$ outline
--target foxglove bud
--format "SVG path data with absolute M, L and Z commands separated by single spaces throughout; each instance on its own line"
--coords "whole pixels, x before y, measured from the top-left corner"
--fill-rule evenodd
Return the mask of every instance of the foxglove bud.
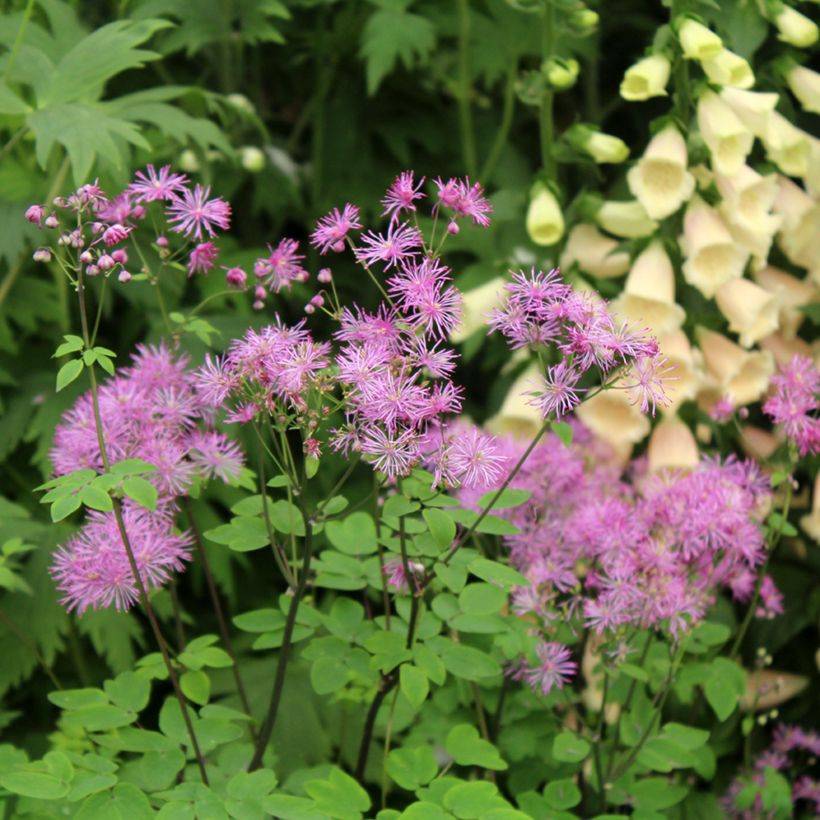
M 779 32 L 778 36 L 780 40 L 799 48 L 808 48 L 817 42 L 819 33 L 818 27 L 813 21 L 791 7 L 783 6 L 773 20 Z
M 533 189 L 526 219 L 526 227 L 529 237 L 536 245 L 549 246 L 556 244 L 563 235 L 565 227 L 563 216 L 559 205 L 553 193 L 545 185 L 538 183 Z
M 703 61 L 716 57 L 723 47 L 723 42 L 718 35 L 702 24 L 691 18 L 686 17 L 678 27 L 678 35 L 685 58 Z
M 671 67 L 669 59 L 660 54 L 655 54 L 638 61 L 625 72 L 624 78 L 620 86 L 620 96 L 628 101 L 643 101 L 656 96 L 667 96 L 666 87 L 669 78 Z

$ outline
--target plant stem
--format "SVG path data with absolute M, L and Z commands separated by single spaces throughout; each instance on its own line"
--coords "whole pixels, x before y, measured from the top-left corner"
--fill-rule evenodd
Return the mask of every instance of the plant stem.
M 285 675 L 292 645 L 292 638 L 299 606 L 307 586 L 313 546 L 311 519 L 304 508 L 303 493 L 299 493 L 299 497 L 302 503 L 305 528 L 304 549 L 302 570 L 297 585 L 293 590 L 284 629 L 282 646 L 279 655 L 269 707 L 261 728 L 249 769 L 253 771 L 261 766 L 264 753 L 270 741 L 276 721 L 285 679 Z
M 505 86 L 501 121 L 492 146 L 479 176 L 479 181 L 485 184 L 491 177 L 506 145 L 511 128 L 515 106 L 515 83 L 518 66 L 517 58 L 512 60 L 508 69 Z
M 28 0 L 24 10 L 22 20 L 15 37 L 3 74 L 3 78 L 7 79 L 10 75 L 16 59 L 19 50 L 23 42 L 28 25 L 35 5 L 34 0 Z
M 379 689 L 373 699 L 367 713 L 360 743 L 354 776 L 361 784 L 364 775 L 377 714 L 386 696 L 398 682 L 398 673 L 393 673 L 386 675 L 381 675 Z
M 36 645 L 10 617 L 0 608 L 0 621 L 11 633 L 15 635 L 24 647 L 30 652 L 54 685 L 58 690 L 62 690 L 63 688 L 59 680 L 51 667 L 39 651 Z
M 252 713 L 241 674 L 219 594 L 198 524 L 195 519 L 190 498 L 186 496 L 183 501 L 183 505 L 193 536 L 202 567 L 222 641 L 228 654 L 233 662 L 233 673 L 241 703 L 245 712 L 252 717 Z M 250 727 L 252 736 L 255 742 L 255 730 L 252 724 Z
M 167 645 L 162 633 L 137 564 L 133 549 L 126 530 L 120 499 L 112 497 L 113 510 L 116 522 L 143 608 L 147 616 L 177 698 L 203 782 L 207 785 L 209 782 L 204 760 L 188 709 L 187 703 L 181 689 L 176 671 L 171 661 Z M 99 404 L 98 389 L 95 372 L 93 366 L 88 368 L 91 385 L 92 402 L 96 431 L 101 458 L 106 472 L 111 470 L 105 444 Z M 83 268 L 80 264 L 77 269 L 77 289 L 83 338 L 87 349 L 90 344 L 90 340 L 85 297 Z
M 553 153 L 554 137 L 554 114 L 553 110 L 554 92 L 551 88 L 546 88 L 541 101 L 539 117 L 539 127 L 542 165 L 544 173 L 549 181 L 555 181 L 556 169 Z M 553 56 L 554 48 L 554 14 L 551 0 L 544 0 L 544 12 L 542 34 L 542 58 L 545 63 Z
M 485 711 L 482 703 L 480 690 L 475 681 L 470 681 L 470 689 L 476 712 L 477 720 L 481 736 L 486 742 L 492 742 L 492 739 Z M 495 783 L 495 772 L 490 769 L 485 769 L 485 778 L 491 782 Z
M 171 598 L 174 623 L 177 641 L 177 654 L 183 653 L 186 645 L 186 641 L 180 605 L 177 588 L 176 579 L 172 579 L 169 583 L 169 590 Z
M 465 169 L 468 176 L 475 176 L 477 172 L 477 166 L 475 138 L 470 100 L 471 93 L 470 58 L 469 52 L 471 27 L 469 5 L 469 0 L 458 0 L 458 17 L 459 23 L 458 52 L 459 85 L 458 100 L 459 123 L 461 135 L 463 160 Z

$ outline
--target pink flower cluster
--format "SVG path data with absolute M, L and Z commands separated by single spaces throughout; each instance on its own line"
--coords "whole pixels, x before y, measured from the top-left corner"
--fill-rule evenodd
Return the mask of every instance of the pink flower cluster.
M 806 731 L 802 727 L 779 724 L 774 731 L 770 747 L 756 757 L 753 773 L 735 778 L 721 801 L 722 806 L 729 816 L 738 820 L 757 820 L 768 816 L 760 789 L 765 785 L 765 773 L 767 769 L 773 769 L 787 776 L 791 784 L 793 807 L 797 810 L 798 801 L 808 803 L 803 807 L 811 813 L 804 816 L 820 816 L 820 778 L 806 772 L 813 767 L 817 774 L 817 762 L 820 755 L 820 735 L 815 731 Z M 750 786 L 755 787 L 750 795 Z
M 579 404 L 588 388 L 580 387 L 581 378 L 594 367 L 603 379 L 615 382 L 614 386 L 629 391 L 644 413 L 655 412 L 656 404 L 667 404 L 664 388 L 666 361 L 659 354 L 657 341 L 646 332 L 638 332 L 626 325 L 617 325 L 603 300 L 595 294 L 576 291 L 562 281 L 556 269 L 546 273 L 532 269 L 530 273 L 518 272 L 506 286 L 505 302 L 489 315 L 491 331 L 500 331 L 514 350 L 525 346 L 539 351 L 553 345 L 561 355 L 560 362 L 547 368 L 537 389 L 531 393 L 531 403 L 538 408 L 544 417 L 560 417 L 569 413 Z
M 820 372 L 809 356 L 795 355 L 788 364 L 781 367 L 778 372 L 771 380 L 773 392 L 763 406 L 763 410 L 776 424 L 780 424 L 786 436 L 795 443 L 801 455 L 820 453 L 820 420 L 816 414 L 820 406 Z
M 210 426 L 212 410 L 194 389 L 194 372 L 187 369 L 187 359 L 163 348 L 139 347 L 131 365 L 99 387 L 99 408 L 107 455 L 111 464 L 137 457 L 157 468 L 144 476 L 158 489 L 157 511 L 149 512 L 126 501 L 124 505 L 127 532 L 145 585 L 158 588 L 188 558 L 189 536 L 174 532 L 175 500 L 190 490 L 195 479 L 217 477 L 227 482 L 237 478 L 245 460 L 238 445 Z M 67 542 L 57 554 L 52 570 L 69 608 L 105 607 L 127 608 L 137 599 L 136 587 L 113 513 L 93 513 L 78 535 Z M 86 393 L 69 409 L 56 429 L 51 456 L 57 476 L 81 469 L 103 470 L 91 394 Z

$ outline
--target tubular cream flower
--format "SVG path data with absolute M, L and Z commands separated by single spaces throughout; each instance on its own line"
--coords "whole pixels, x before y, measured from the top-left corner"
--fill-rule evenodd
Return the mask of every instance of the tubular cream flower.
M 461 322 L 450 335 L 450 340 L 454 343 L 459 343 L 464 341 L 480 329 L 486 329 L 487 315 L 502 304 L 504 299 L 504 286 L 507 280 L 503 277 L 497 277 L 478 287 L 463 293 L 462 311 Z
M 721 90 L 720 97 L 732 110 L 741 121 L 756 137 L 763 139 L 768 133 L 772 114 L 779 99 L 779 94 L 749 91 L 737 88 L 726 87 Z
M 653 137 L 640 160 L 627 174 L 627 180 L 631 192 L 638 200 L 652 219 L 662 219 L 676 212 L 693 194 L 695 187 L 694 177 L 687 171 L 688 156 L 685 141 L 677 129 L 670 125 Z
M 811 513 L 803 516 L 800 520 L 800 524 L 804 531 L 820 544 L 820 474 L 818 474 L 815 480 Z
M 560 259 L 560 268 L 568 270 L 573 263 L 577 263 L 580 268 L 598 278 L 610 278 L 622 275 L 629 269 L 629 254 L 623 251 L 615 251 L 619 242 L 604 235 L 593 225 L 583 223 L 573 227 L 569 234 L 565 248 Z
M 790 89 L 801 104 L 805 111 L 820 114 L 820 74 L 804 66 L 796 66 L 786 74 L 786 79 Z
M 701 95 L 698 103 L 697 114 L 698 127 L 711 153 L 713 169 L 727 175 L 733 175 L 740 170 L 752 148 L 754 135 L 734 113 L 730 106 L 713 92 L 707 91 Z
M 655 240 L 635 259 L 625 284 L 624 291 L 611 303 L 611 310 L 618 318 L 628 322 L 646 326 L 657 336 L 667 334 L 681 327 L 685 318 L 684 309 L 675 302 L 674 283 L 674 269 L 661 241 Z
M 582 149 L 593 158 L 596 163 L 603 164 L 618 164 L 623 162 L 629 157 L 629 148 L 624 141 L 617 137 L 597 131 L 591 131 L 586 139 L 582 144 Z
M 688 426 L 676 417 L 669 417 L 663 419 L 654 429 L 649 440 L 647 452 L 650 472 L 656 473 L 663 470 L 689 471 L 697 467 L 700 461 L 700 455 L 696 441 Z
M 719 309 L 729 323 L 729 329 L 739 335 L 741 345 L 747 349 L 758 341 L 778 330 L 780 301 L 778 296 L 746 279 L 740 278 L 725 283 L 717 290 L 716 299 Z
M 708 28 L 694 19 L 686 17 L 678 28 L 678 35 L 682 49 L 685 58 L 701 61 L 713 58 L 723 49 L 723 43 L 720 37 Z
M 666 335 L 659 337 L 658 342 L 661 355 L 665 357 L 668 368 L 669 380 L 665 387 L 669 405 L 663 409 L 665 414 L 673 415 L 684 402 L 695 398 L 702 380 L 702 363 L 693 350 L 686 334 L 680 329 Z
M 778 189 L 777 176 L 773 174 L 762 176 L 744 164 L 735 175 L 727 176 L 720 174 L 715 174 L 715 183 L 722 197 L 718 210 L 725 220 L 737 241 L 748 249 L 753 256 L 756 268 L 765 265 L 773 238 L 782 221 L 781 217 L 771 213 Z
M 721 334 L 700 328 L 697 333 L 698 341 L 703 357 L 710 392 L 714 392 L 718 397 L 726 396 L 737 406 L 745 405 L 759 400 L 767 390 L 770 379 L 774 372 L 774 358 L 768 351 L 747 351 Z
M 750 65 L 744 58 L 725 48 L 714 57 L 702 61 L 701 66 L 712 84 L 743 89 L 751 88 L 754 84 L 755 78 Z
M 785 366 L 797 355 L 813 359 L 820 368 L 820 350 L 812 348 L 809 344 L 799 337 L 788 339 L 781 332 L 771 334 L 762 340 L 758 346 L 772 355 L 775 363 L 780 366 Z
M 576 415 L 597 436 L 612 446 L 617 455 L 624 461 L 628 459 L 634 445 L 642 440 L 650 431 L 650 421 L 641 411 L 639 406 L 632 402 L 627 391 L 619 389 L 610 389 L 586 400 L 576 410 Z
M 782 216 L 783 222 L 777 238 L 779 245 L 789 260 L 796 265 L 809 269 L 816 281 L 820 282 L 820 205 L 799 186 L 790 180 L 781 176 L 778 180 L 779 186 L 774 205 L 774 212 Z
M 542 368 L 533 363 L 523 371 L 510 388 L 499 412 L 485 423 L 486 430 L 501 436 L 510 435 L 523 441 L 531 440 L 543 423 L 543 419 L 539 411 L 531 402 L 527 393 L 538 380 L 542 373 Z
M 694 197 L 689 205 L 684 218 L 684 232 L 681 244 L 687 258 L 683 265 L 683 275 L 687 282 L 698 289 L 706 298 L 713 298 L 718 288 L 727 281 L 741 277 L 748 257 L 748 252 L 737 246 L 721 216 L 699 197 Z
M 604 203 L 596 214 L 596 220 L 600 226 L 609 233 L 622 238 L 640 238 L 652 235 L 658 229 L 658 223 L 649 217 L 643 205 L 637 200 L 629 201 L 609 201 Z
M 535 244 L 543 246 L 551 246 L 558 242 L 564 234 L 565 225 L 560 206 L 552 192 L 542 184 L 538 184 L 533 188 L 526 219 L 526 227 L 529 237 Z
M 620 86 L 620 96 L 628 101 L 643 101 L 656 96 L 668 96 L 665 88 L 669 79 L 671 66 L 669 59 L 660 54 L 655 54 L 640 60 L 628 69 Z
M 772 162 L 787 176 L 803 177 L 809 173 L 809 161 L 811 153 L 811 147 L 808 134 L 792 125 L 787 119 L 777 112 L 772 112 L 769 121 L 769 127 L 762 139 L 766 152 L 767 158 Z
M 799 48 L 807 48 L 817 42 L 819 33 L 817 25 L 807 17 L 791 7 L 783 6 L 782 10 L 775 16 L 774 23 L 778 30 L 778 38 L 782 41 Z
M 806 315 L 800 308 L 820 300 L 820 292 L 817 286 L 808 280 L 803 281 L 780 269 L 773 266 L 768 266 L 756 271 L 753 275 L 758 284 L 769 292 L 778 294 L 780 299 L 780 311 L 779 318 L 780 330 L 787 339 L 794 339 Z

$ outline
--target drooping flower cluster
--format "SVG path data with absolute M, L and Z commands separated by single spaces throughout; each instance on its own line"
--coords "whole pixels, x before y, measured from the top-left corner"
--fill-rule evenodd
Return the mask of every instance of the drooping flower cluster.
M 166 347 L 140 347 L 131 365 L 99 387 L 99 410 L 107 456 L 111 465 L 131 458 L 142 459 L 156 468 L 145 476 L 158 490 L 157 508 L 149 512 L 126 499 L 123 505 L 125 526 L 143 582 L 148 589 L 159 587 L 182 568 L 190 553 L 190 537 L 173 529 L 177 498 L 188 492 L 195 479 L 217 477 L 227 482 L 237 478 L 244 461 L 240 448 L 223 434 L 210 428 L 211 408 L 194 389 L 194 373 L 187 369 L 187 358 L 171 354 Z M 81 613 L 89 608 L 113 606 L 119 609 L 129 608 L 138 598 L 137 588 L 114 513 L 92 513 L 83 528 L 57 552 L 52 570 L 67 606 Z M 81 469 L 103 470 L 91 393 L 86 393 L 78 399 L 57 427 L 51 456 L 57 476 Z
M 798 810 L 798 804 L 810 813 L 804 816 L 820 816 L 820 778 L 817 771 L 817 762 L 820 755 L 820 735 L 815 731 L 807 731 L 800 727 L 781 724 L 775 728 L 769 748 L 759 754 L 754 762 L 754 769 L 752 773 L 736 777 L 721 801 L 723 808 L 729 816 L 738 820 L 756 820 L 774 815 L 768 811 L 761 791 L 769 779 L 766 772 L 771 769 L 785 777 L 790 788 L 793 807 Z
M 504 303 L 492 311 L 490 318 L 491 331 L 500 331 L 513 349 L 528 347 L 540 352 L 553 345 L 562 357 L 558 363 L 548 367 L 537 389 L 531 393 L 531 403 L 539 409 L 543 417 L 562 417 L 579 405 L 588 389 L 580 386 L 583 375 L 595 368 L 604 382 L 611 382 L 613 387 L 628 390 L 633 400 L 646 413 L 667 402 L 663 383 L 668 377 L 665 357 L 660 356 L 656 340 L 647 333 L 639 332 L 625 324 L 616 323 L 603 300 L 591 293 L 575 291 L 562 281 L 556 269 L 547 273 L 533 270 L 529 273 L 517 272 L 506 286 Z
M 801 455 L 820 453 L 820 419 L 816 414 L 820 406 L 820 372 L 812 359 L 807 356 L 795 355 L 788 364 L 781 367 L 776 375 L 771 378 L 773 393 L 763 406 L 764 412 L 777 424 L 781 425 L 786 436 L 795 443 Z
M 571 447 L 564 446 L 554 434 L 547 434 L 509 486 L 532 493 L 524 505 L 497 512 L 519 527 L 519 534 L 504 537 L 514 566 L 530 580 L 530 586 L 516 591 L 513 602 L 516 612 L 536 614 L 547 628 L 555 619 L 577 618 L 600 634 L 616 635 L 623 627 L 662 629 L 675 635 L 700 620 L 722 586 L 740 601 L 748 601 L 753 594 L 757 569 L 765 559 L 765 544 L 761 525 L 770 497 L 767 482 L 752 462 L 704 460 L 690 473 L 667 472 L 649 476 L 642 462 L 633 463 L 626 474 L 607 446 L 594 438 L 579 422 L 571 421 L 576 437 Z M 760 592 L 763 613 L 770 616 L 782 611 L 782 600 L 773 583 L 767 580 Z M 515 462 L 526 445 L 506 439 L 508 463 Z M 465 503 L 475 503 L 476 494 L 463 493 Z

